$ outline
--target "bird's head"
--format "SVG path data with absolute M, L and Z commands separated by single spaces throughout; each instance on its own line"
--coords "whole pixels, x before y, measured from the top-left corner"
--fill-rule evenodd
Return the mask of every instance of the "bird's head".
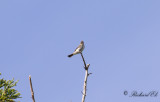
M 81 44 L 84 44 L 84 41 L 81 41 Z

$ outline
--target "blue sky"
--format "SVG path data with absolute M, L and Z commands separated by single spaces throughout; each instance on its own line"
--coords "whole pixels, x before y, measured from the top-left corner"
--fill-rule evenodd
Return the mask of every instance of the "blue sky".
M 160 91 L 160 86 L 159 75 L 160 69 L 160 39 L 160 12 L 159 0 L 33 0 L 0 0 L 0 71 L 3 78 L 19 80 L 18 84 L 15 88 L 21 93 L 22 98 L 17 100 L 24 102 L 32 102 L 29 83 L 29 75 L 32 75 L 33 86 L 35 94 L 35 98 L 37 102 L 71 102 L 80 102 L 82 96 L 81 92 L 83 89 L 84 74 L 83 63 L 80 55 L 73 56 L 72 58 L 68 58 L 67 55 L 73 52 L 75 48 L 79 45 L 80 41 L 83 39 L 86 47 L 83 52 L 86 62 L 87 63 L 91 64 L 89 71 L 93 73 L 88 79 L 88 86 L 86 102 L 155 102 L 159 102 L 160 97 L 145 97 L 141 98 L 137 97 L 129 97 L 122 94 L 126 90 L 130 93 L 135 90 L 139 92 Z

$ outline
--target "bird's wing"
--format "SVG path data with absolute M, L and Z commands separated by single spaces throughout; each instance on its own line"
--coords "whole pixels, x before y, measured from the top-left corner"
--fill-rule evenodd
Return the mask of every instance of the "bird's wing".
M 81 48 L 82 45 L 80 44 L 75 50 L 75 51 L 80 48 Z

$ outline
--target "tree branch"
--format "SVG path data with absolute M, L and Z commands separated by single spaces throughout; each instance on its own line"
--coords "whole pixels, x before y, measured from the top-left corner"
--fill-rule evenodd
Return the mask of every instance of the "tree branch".
M 31 75 L 29 75 L 29 79 L 30 83 L 31 93 L 33 102 L 35 102 L 34 95 L 33 87 L 32 86 Z
M 80 53 L 83 61 L 84 63 L 84 67 L 86 71 L 87 69 L 86 62 L 85 61 L 82 53 Z
M 86 66 L 86 63 L 84 59 L 83 54 L 81 52 L 81 56 L 83 60 L 84 64 L 85 68 L 84 66 L 85 70 L 85 76 L 83 89 L 82 98 L 82 102 L 85 102 L 86 93 L 87 89 L 87 80 L 88 76 L 92 73 L 88 73 L 88 69 L 90 65 L 91 64 L 87 64 Z

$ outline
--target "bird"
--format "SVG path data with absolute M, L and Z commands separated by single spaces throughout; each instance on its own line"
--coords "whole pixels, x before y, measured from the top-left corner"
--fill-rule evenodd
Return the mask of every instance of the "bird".
M 84 51 L 85 46 L 84 45 L 84 41 L 81 41 L 80 44 L 75 50 L 72 54 L 68 55 L 68 57 L 72 57 L 72 56 L 77 54 L 82 53 L 83 49 Z

